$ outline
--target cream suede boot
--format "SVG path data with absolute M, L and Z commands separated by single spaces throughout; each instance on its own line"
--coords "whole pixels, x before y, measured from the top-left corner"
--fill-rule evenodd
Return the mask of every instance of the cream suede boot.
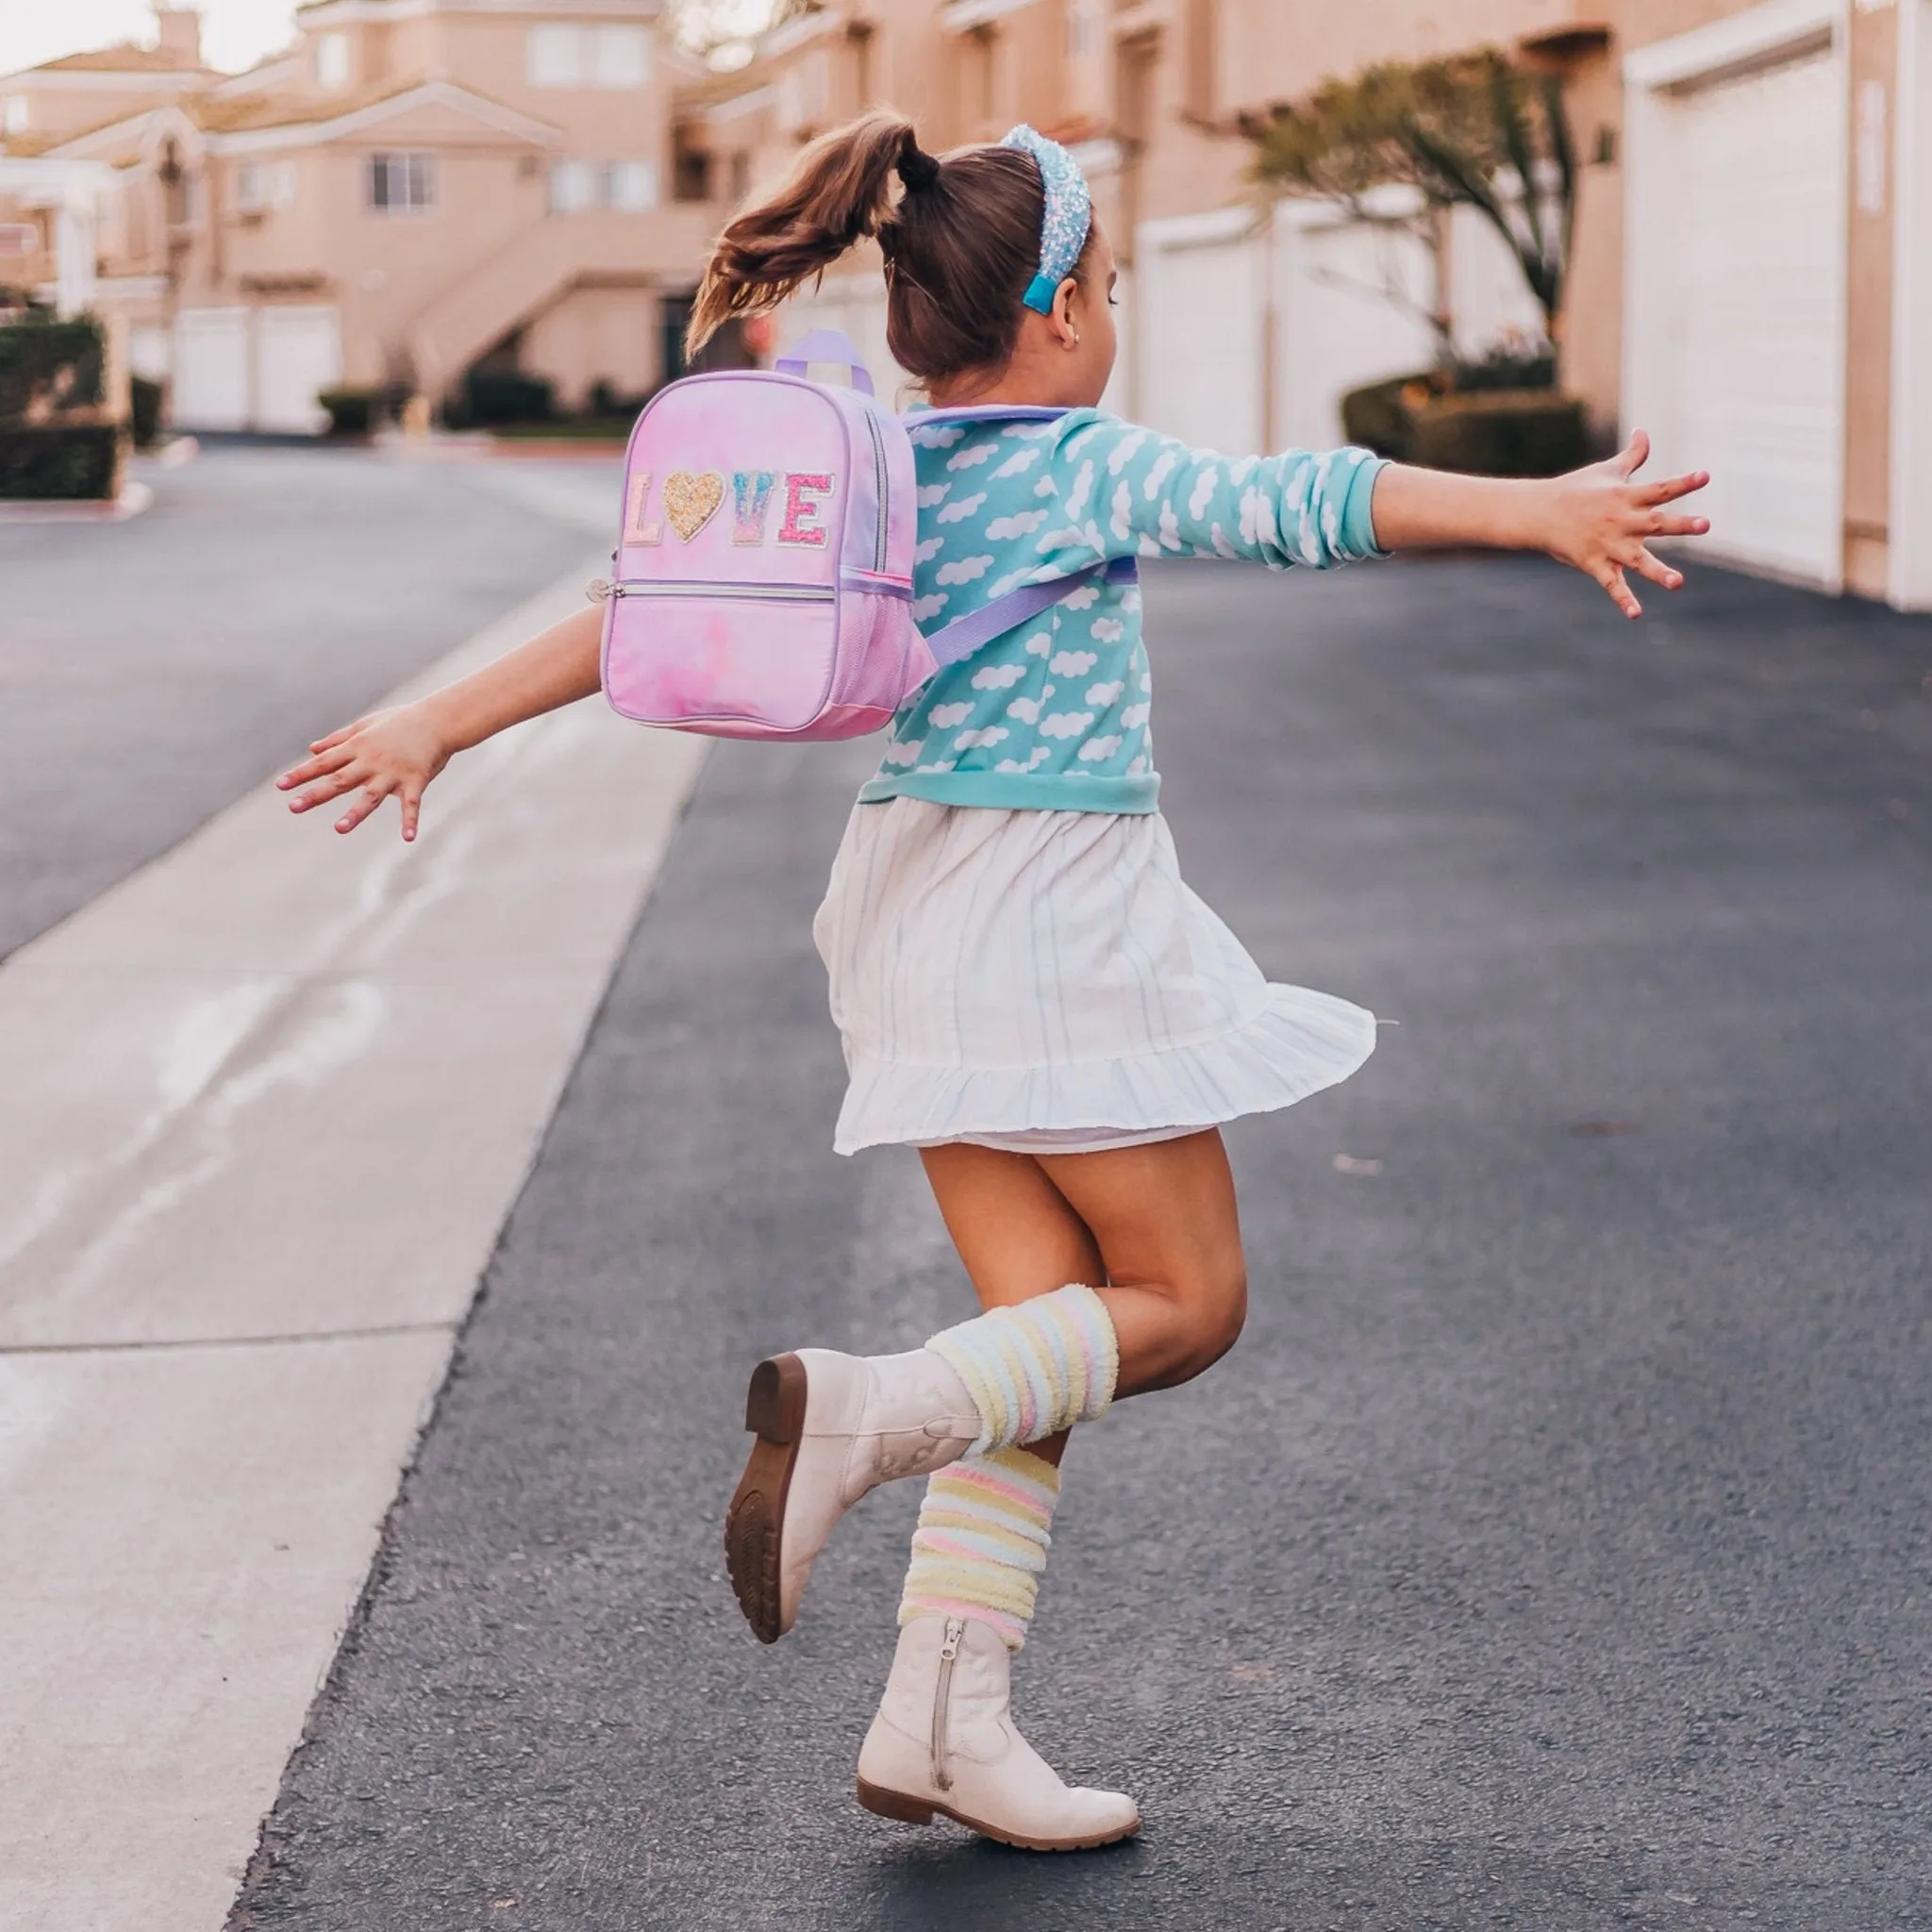
M 1000 1842 L 1035 1851 L 1068 1851 L 1108 1844 L 1137 1833 L 1141 1821 L 1136 1803 L 1124 1794 L 1088 1788 L 1068 1788 L 1020 1735 L 1009 1714 L 1009 1650 L 991 1626 L 960 1617 L 918 1617 L 902 1628 L 888 1685 L 858 1757 L 858 1797 L 868 1810 L 905 1823 L 926 1825 L 939 1813 Z
M 766 1360 L 753 1372 L 744 1424 L 758 1437 L 728 1511 L 725 1531 L 727 1568 L 741 1607 L 759 1641 L 772 1643 L 792 1627 L 813 1562 L 842 1513 L 877 1484 L 903 1476 L 930 1474 L 961 1457 L 981 1433 L 982 1420 L 963 1381 L 941 1357 L 924 1349 L 891 1356 L 862 1357 L 809 1348 Z

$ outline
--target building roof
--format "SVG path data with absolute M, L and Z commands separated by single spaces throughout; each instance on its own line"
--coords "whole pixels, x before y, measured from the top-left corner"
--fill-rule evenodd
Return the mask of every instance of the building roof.
M 371 83 L 359 89 L 331 91 L 275 91 L 227 97 L 195 97 L 179 105 L 208 133 L 229 134 L 324 124 L 350 117 L 406 96 L 427 93 L 456 105 L 477 104 L 531 128 L 541 128 L 552 136 L 558 131 L 518 109 L 465 85 L 412 77 Z
M 216 71 L 195 61 L 184 62 L 176 50 L 126 43 L 73 54 L 40 63 L 25 73 L 53 72 L 151 73 L 159 75 L 186 75 L 218 77 Z

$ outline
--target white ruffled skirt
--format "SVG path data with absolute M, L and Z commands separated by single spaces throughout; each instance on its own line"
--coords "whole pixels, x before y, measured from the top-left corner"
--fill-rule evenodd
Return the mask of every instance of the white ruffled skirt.
M 1349 1076 L 1374 1051 L 1376 1022 L 1367 1010 L 1322 992 L 1269 982 L 1231 932 L 1181 879 L 1170 829 L 1160 816 L 949 807 L 904 796 L 853 809 L 814 927 L 850 1076 L 834 1142 L 841 1155 L 886 1142 L 929 1145 L 960 1141 L 1033 1152 L 1081 1152 L 1163 1140 L 1293 1104 Z

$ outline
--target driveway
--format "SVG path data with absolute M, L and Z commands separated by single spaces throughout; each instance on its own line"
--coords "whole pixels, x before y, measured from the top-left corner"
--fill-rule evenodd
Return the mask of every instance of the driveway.
M 910 1346 L 969 1302 L 910 1155 L 832 1156 L 841 1071 L 808 922 L 868 748 L 720 747 L 562 1099 L 237 1908 L 237 1928 L 972 1928 L 1012 1921 L 1171 1928 L 1899 1927 L 1931 1923 L 1931 1427 L 1932 625 L 1709 571 L 1633 627 L 1579 581 L 1535 562 L 1437 561 L 1306 578 L 1164 564 L 1148 584 L 1167 805 L 1191 877 L 1275 974 L 1352 995 L 1393 1022 L 1365 1073 L 1338 1092 L 1232 1131 L 1256 1292 L 1241 1348 L 1198 1385 L 1129 1404 L 1076 1440 L 1018 1712 L 1068 1775 L 1124 1781 L 1143 1802 L 1145 1837 L 1110 1854 L 1043 1859 L 874 1820 L 852 1803 L 852 1763 L 887 1663 L 915 1486 L 870 1499 L 823 1559 L 801 1627 L 774 1652 L 750 1640 L 723 1580 L 718 1521 L 741 1453 L 738 1408 L 749 1363 L 783 1345 Z M 344 668 L 280 698 L 277 744 L 342 708 L 375 672 Z

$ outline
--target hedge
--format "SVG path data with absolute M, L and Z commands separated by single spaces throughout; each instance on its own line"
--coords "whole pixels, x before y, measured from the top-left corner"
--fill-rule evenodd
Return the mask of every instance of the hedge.
M 463 382 L 460 414 L 465 424 L 482 426 L 546 420 L 555 414 L 555 386 L 549 381 L 516 369 L 477 365 L 468 370 Z
M 1396 459 L 1465 474 L 1536 476 L 1559 475 L 1589 460 L 1588 430 L 1581 400 L 1549 388 L 1456 388 L 1450 372 L 1432 372 L 1390 379 L 1351 391 L 1342 401 L 1343 425 L 1348 439 Z
M 164 391 L 161 383 L 136 375 L 130 377 L 130 420 L 134 443 L 142 450 L 152 447 L 159 438 Z
M 64 320 L 38 310 L 0 326 L 0 424 L 20 423 L 37 408 L 55 410 L 100 405 L 105 395 L 106 336 L 97 319 L 86 316 Z
M 376 388 L 345 386 L 326 389 L 319 392 L 316 402 L 329 416 L 328 434 L 340 437 L 361 437 L 371 434 L 382 411 L 386 392 Z
M 109 425 L 0 427 L 0 499 L 112 499 L 117 492 L 123 442 L 122 428 Z

